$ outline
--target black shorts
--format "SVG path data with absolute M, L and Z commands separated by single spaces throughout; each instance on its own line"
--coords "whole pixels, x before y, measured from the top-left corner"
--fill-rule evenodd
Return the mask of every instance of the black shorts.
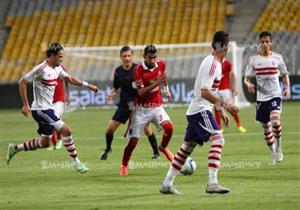
M 277 97 L 267 101 L 262 101 L 264 102 L 257 101 L 256 110 L 256 120 L 260 122 L 265 124 L 269 122 L 270 122 L 270 115 L 272 111 L 276 110 L 280 112 L 281 110 L 281 98 Z
M 112 119 L 113 120 L 120 122 L 124 124 L 126 123 L 131 113 L 131 109 L 130 111 L 129 108 L 123 107 L 118 107 L 113 116 Z

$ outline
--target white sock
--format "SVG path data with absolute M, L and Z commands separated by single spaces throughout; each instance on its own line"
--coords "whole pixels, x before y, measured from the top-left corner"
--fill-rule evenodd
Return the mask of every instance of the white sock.
M 209 168 L 209 184 L 218 184 L 217 174 L 218 170 L 214 168 Z
M 163 183 L 164 186 L 172 186 L 176 176 L 176 175 L 180 172 L 171 166 L 168 171 L 167 175 L 164 180 Z
M 77 157 L 73 159 L 75 164 L 77 165 L 81 164 L 81 163 L 78 157 Z
M 271 153 L 275 153 L 275 141 L 273 144 L 268 146 L 271 152 Z

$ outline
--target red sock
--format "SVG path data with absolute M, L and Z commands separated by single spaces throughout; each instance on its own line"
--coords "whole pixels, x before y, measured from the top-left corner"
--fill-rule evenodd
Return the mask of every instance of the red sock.
M 240 118 L 238 114 L 236 113 L 232 114 L 232 115 L 237 125 L 237 127 L 240 127 Z
M 168 145 L 171 139 L 173 132 L 173 127 L 172 123 L 165 123 L 162 125 L 164 132 L 162 137 L 161 146 L 164 148 L 166 148 Z
M 53 131 L 51 141 L 53 145 L 56 145 L 57 141 L 57 135 L 56 131 Z
M 215 117 L 217 123 L 220 129 L 222 129 L 222 126 L 221 117 L 219 113 L 216 109 L 214 109 Z
M 124 151 L 122 162 L 123 167 L 124 166 L 128 166 L 128 163 L 132 154 L 132 153 L 136 146 L 138 142 L 138 140 L 136 139 L 134 140 L 130 140 L 127 145 Z

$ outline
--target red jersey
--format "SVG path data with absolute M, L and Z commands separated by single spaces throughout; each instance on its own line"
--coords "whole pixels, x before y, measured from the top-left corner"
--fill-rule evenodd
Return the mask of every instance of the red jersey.
M 226 61 L 222 62 L 222 74 L 221 81 L 219 86 L 219 90 L 230 89 L 230 73 L 232 70 L 232 63 L 228 60 L 224 60 Z
M 150 85 L 157 79 L 158 75 L 159 75 L 165 72 L 165 63 L 162 61 L 158 61 L 157 60 L 156 65 L 153 69 L 149 69 L 144 63 L 141 64 L 136 66 L 134 70 L 134 79 L 136 83 L 138 89 L 149 86 Z M 152 89 L 148 95 L 142 97 L 137 94 L 135 101 L 135 104 L 138 105 L 145 107 L 158 107 L 162 105 L 162 97 L 161 93 L 160 86 L 158 86 L 153 89 Z
M 53 99 L 53 103 L 58 102 L 64 102 L 64 89 L 63 80 L 61 78 L 57 78 L 57 84 L 55 88 Z M 65 71 L 67 70 L 62 66 L 62 67 L 64 70 Z

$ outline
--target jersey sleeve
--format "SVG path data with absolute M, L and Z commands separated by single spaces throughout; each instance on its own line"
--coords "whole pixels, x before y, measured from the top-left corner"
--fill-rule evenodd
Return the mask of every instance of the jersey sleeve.
M 211 89 L 211 88 L 216 77 L 217 68 L 221 68 L 220 64 L 218 67 L 217 61 L 214 60 L 212 63 L 208 63 L 203 65 L 203 66 L 204 67 L 200 66 L 200 68 L 199 72 L 203 71 L 202 72 L 202 75 L 200 72 L 197 77 L 197 80 L 198 78 L 201 82 L 200 90 L 201 89 Z M 205 68 L 203 69 L 201 68 Z
M 288 71 L 285 63 L 281 55 L 279 58 L 278 70 L 279 69 L 281 75 L 286 74 L 288 74 Z
M 120 88 L 120 82 L 119 82 L 117 70 L 115 70 L 114 75 L 113 84 L 113 88 L 117 90 L 118 89 Z
M 71 76 L 65 71 L 64 67 L 61 67 L 59 73 L 58 77 L 59 76 L 61 78 L 65 78 Z
M 142 75 L 141 68 L 143 68 L 139 65 L 135 67 L 134 70 L 134 78 L 135 84 L 137 89 L 143 88 L 144 86 L 143 80 L 142 79 Z
M 255 74 L 255 70 L 253 64 L 253 57 L 250 57 L 249 60 L 247 67 L 246 66 L 245 76 L 254 76 Z
M 31 82 L 32 82 L 34 78 L 38 73 L 38 67 L 34 67 L 30 72 L 26 73 L 23 77 L 26 81 Z

